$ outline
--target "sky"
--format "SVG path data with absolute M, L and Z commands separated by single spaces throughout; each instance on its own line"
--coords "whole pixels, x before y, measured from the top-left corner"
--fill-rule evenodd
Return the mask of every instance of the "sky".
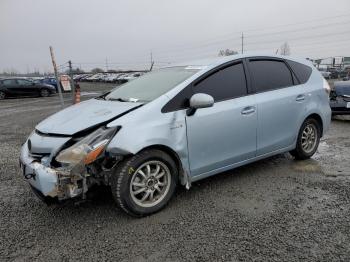
M 24 73 L 35 70 L 52 71 L 49 46 L 53 46 L 57 62 L 61 70 L 66 69 L 67 61 L 71 59 L 73 66 L 88 70 L 97 66 L 103 69 L 148 69 L 151 62 L 151 54 L 156 67 L 173 63 L 216 56 L 220 50 L 227 48 L 241 52 L 242 32 L 244 51 L 267 52 L 275 53 L 285 41 L 289 43 L 291 55 L 313 58 L 323 58 L 331 56 L 350 56 L 350 0 L 331 1 L 327 0 L 246 0 L 242 1 L 230 0 L 178 0 L 174 1 L 164 0 L 57 0 L 0 0 L 0 71 L 15 69 Z

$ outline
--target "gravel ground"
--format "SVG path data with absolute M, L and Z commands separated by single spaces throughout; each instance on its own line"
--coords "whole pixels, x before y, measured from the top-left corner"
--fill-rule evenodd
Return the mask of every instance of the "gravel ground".
M 10 99 L 0 102 L 0 252 L 0 261 L 74 261 L 78 260 L 95 261 L 202 261 L 206 260 L 227 261 L 350 261 L 350 161 L 350 121 L 345 119 L 332 121 L 331 129 L 323 139 L 316 155 L 311 160 L 299 162 L 292 159 L 288 154 L 280 155 L 206 179 L 194 184 L 189 191 L 179 188 L 174 198 L 167 207 L 159 213 L 142 219 L 131 218 L 117 209 L 113 203 L 110 192 L 101 189 L 90 201 L 80 205 L 68 205 L 60 207 L 48 207 L 35 197 L 22 177 L 18 164 L 20 147 L 37 123 L 59 109 L 58 97 L 32 98 Z M 83 99 L 110 88 L 112 86 L 88 85 L 82 84 Z M 66 95 L 66 101 L 71 101 L 70 95 Z

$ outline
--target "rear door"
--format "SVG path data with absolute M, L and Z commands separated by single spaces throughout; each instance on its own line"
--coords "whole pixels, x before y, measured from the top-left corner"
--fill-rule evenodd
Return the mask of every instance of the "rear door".
M 282 59 L 268 58 L 261 58 L 251 58 L 247 59 L 252 80 L 253 87 L 256 93 L 256 98 L 258 114 L 257 137 L 257 156 L 262 155 L 291 146 L 294 142 L 298 133 L 298 125 L 304 111 L 307 100 L 306 92 L 304 86 L 299 84 L 297 80 L 287 64 Z
M 257 120 L 256 107 L 254 96 L 248 95 L 247 88 L 247 81 L 243 62 L 238 62 L 222 67 L 206 76 L 192 85 L 192 93 L 204 93 L 213 96 L 215 102 L 213 107 L 198 109 L 194 115 L 186 116 L 187 135 L 190 166 L 192 176 L 203 175 L 212 171 L 220 171 L 219 169 L 227 167 L 231 165 L 254 157 L 256 153 L 256 124 Z

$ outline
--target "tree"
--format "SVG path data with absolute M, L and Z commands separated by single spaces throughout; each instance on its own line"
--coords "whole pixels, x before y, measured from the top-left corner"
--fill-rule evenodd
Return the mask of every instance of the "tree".
M 99 68 L 95 68 L 91 70 L 91 73 L 97 74 L 95 73 L 100 73 L 104 72 L 103 69 Z
M 285 55 L 287 56 L 291 54 L 290 48 L 288 42 L 285 42 L 280 48 L 280 53 L 281 55 Z
M 227 49 L 225 50 L 220 50 L 218 56 L 228 56 L 238 54 L 238 52 L 233 50 Z

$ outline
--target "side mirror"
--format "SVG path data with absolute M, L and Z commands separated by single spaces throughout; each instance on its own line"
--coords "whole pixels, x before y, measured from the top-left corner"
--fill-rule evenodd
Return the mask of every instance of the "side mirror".
M 201 93 L 196 93 L 198 94 L 194 94 L 190 99 L 190 107 L 188 111 L 187 112 L 187 116 L 189 116 L 193 115 L 196 111 L 197 109 L 204 108 L 212 107 L 214 104 L 214 98 L 211 96 L 207 94 Z
M 190 107 L 195 109 L 212 107 L 214 104 L 214 98 L 211 96 L 207 94 L 201 93 L 196 93 L 198 94 L 194 94 L 190 99 Z

